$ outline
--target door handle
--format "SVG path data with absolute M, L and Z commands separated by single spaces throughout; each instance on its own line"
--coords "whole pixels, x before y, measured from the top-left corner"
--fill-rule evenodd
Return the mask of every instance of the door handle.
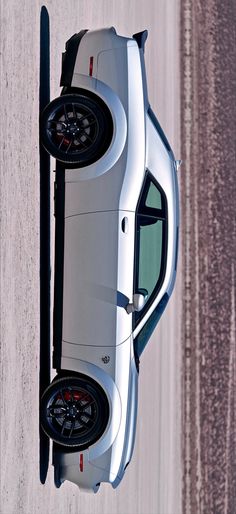
M 128 217 L 125 216 L 122 220 L 121 224 L 122 230 L 125 234 L 128 232 Z

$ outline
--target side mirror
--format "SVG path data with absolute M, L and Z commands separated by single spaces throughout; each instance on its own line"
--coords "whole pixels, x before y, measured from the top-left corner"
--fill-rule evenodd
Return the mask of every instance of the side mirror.
M 175 160 L 176 168 L 177 172 L 178 171 L 182 163 L 182 160 Z
M 132 313 L 136 311 L 138 312 L 141 311 L 145 304 L 146 299 L 144 295 L 140 293 L 138 293 L 133 295 L 133 303 L 129 303 L 126 307 L 126 310 L 128 314 Z

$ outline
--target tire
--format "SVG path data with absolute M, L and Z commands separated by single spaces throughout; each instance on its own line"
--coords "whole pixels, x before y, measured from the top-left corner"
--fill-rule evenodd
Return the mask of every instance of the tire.
M 40 126 L 41 140 L 44 147 L 48 153 L 64 164 L 74 165 L 76 167 L 84 167 L 98 160 L 106 151 L 111 143 L 113 132 L 113 124 L 110 112 L 104 102 L 97 97 L 90 97 L 82 94 L 66 94 L 59 97 L 50 102 L 42 112 Z
M 96 442 L 102 435 L 107 425 L 109 414 L 109 407 L 107 398 L 102 388 L 93 380 L 83 375 L 78 375 L 78 377 L 71 376 L 60 378 L 52 382 L 44 392 L 41 399 L 41 425 L 46 434 L 55 442 L 63 446 L 84 450 Z

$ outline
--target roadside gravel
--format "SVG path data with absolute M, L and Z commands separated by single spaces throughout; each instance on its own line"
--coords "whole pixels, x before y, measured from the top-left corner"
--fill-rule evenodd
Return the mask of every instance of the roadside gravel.
M 182 0 L 181 5 L 182 105 L 181 122 L 183 167 L 181 171 L 182 185 L 182 218 L 184 289 L 182 329 L 183 351 L 183 448 L 184 465 L 183 513 L 234 514 L 236 507 L 236 333 L 235 325 L 236 219 L 236 183 L 235 179 L 236 161 L 236 4 L 232 1 L 221 2 L 217 0 L 200 1 Z

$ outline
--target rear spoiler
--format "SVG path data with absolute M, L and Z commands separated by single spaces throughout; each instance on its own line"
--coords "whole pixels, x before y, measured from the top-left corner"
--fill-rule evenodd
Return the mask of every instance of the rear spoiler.
M 140 32 L 139 33 L 133 34 L 133 38 L 135 39 L 137 43 L 139 48 L 143 50 L 144 53 L 144 51 L 145 43 L 147 39 L 148 35 L 148 31 L 146 30 Z

